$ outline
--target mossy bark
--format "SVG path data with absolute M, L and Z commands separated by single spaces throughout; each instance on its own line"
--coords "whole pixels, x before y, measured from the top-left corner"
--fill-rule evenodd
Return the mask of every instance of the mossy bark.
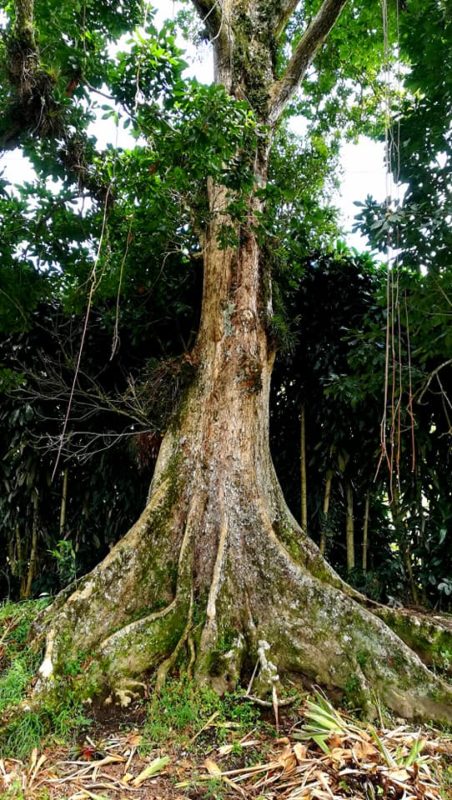
M 137 523 L 96 569 L 79 583 L 74 593 L 61 595 L 36 624 L 37 638 L 46 637 L 45 657 L 40 671 L 42 685 L 50 685 L 66 659 L 80 651 L 90 653 L 90 669 L 95 672 L 97 689 L 116 693 L 121 700 L 145 674 L 157 670 L 159 684 L 176 662 L 184 663 L 197 680 L 211 682 L 220 692 L 233 687 L 259 664 L 255 687 L 272 693 L 285 673 L 300 673 L 312 682 L 349 691 L 352 675 L 358 701 L 370 710 L 375 696 L 402 715 L 452 719 L 452 692 L 442 680 L 431 673 L 414 653 L 378 615 L 383 611 L 342 582 L 289 512 L 274 471 L 269 450 L 269 392 L 274 353 L 268 330 L 271 308 L 266 267 L 257 233 L 267 169 L 267 147 L 259 146 L 254 154 L 255 188 L 246 199 L 246 214 L 239 224 L 229 219 L 227 189 L 208 181 L 210 219 L 203 236 L 204 281 L 201 323 L 192 359 L 198 370 L 175 421 L 163 440 L 147 506 Z M 301 74 L 293 70 L 313 48 L 312 29 L 285 80 L 275 85 L 270 45 L 281 14 L 262 15 L 263 2 L 249 0 L 245 9 L 254 26 L 246 29 L 242 3 L 227 0 L 221 5 L 202 0 L 196 6 L 216 22 L 221 8 L 228 13 L 220 30 L 215 28 L 216 76 L 234 96 L 252 98 L 257 115 L 274 121 L 277 112 L 268 105 L 277 94 L 278 110 Z M 237 246 L 221 248 L 218 235 L 225 224 L 235 226 Z M 328 26 L 334 6 L 339 14 L 343 0 L 326 0 Z M 320 36 L 325 36 L 325 25 L 316 18 Z

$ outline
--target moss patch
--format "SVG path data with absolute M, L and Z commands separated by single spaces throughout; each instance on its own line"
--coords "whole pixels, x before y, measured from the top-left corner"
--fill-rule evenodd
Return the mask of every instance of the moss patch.
M 435 668 L 441 673 L 452 674 L 452 631 L 440 627 L 417 615 L 397 613 L 387 609 L 379 614 L 393 631 L 412 649 L 417 653 L 424 663 Z

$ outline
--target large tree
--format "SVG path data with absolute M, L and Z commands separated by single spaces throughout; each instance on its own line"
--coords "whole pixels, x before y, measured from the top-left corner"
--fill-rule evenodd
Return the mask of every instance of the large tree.
M 353 675 L 357 701 L 371 709 L 373 691 L 394 710 L 406 716 L 452 717 L 452 693 L 443 681 L 428 670 L 406 642 L 428 653 L 430 643 L 446 642 L 448 634 L 437 624 L 417 620 L 415 626 L 406 615 L 377 606 L 346 585 L 322 558 L 319 551 L 288 510 L 270 458 L 268 424 L 270 380 L 275 351 L 272 329 L 272 300 L 269 255 L 271 244 L 265 239 L 265 192 L 272 138 L 283 113 L 346 6 L 346 0 L 301 4 L 296 0 L 193 0 L 214 50 L 215 81 L 231 99 L 251 109 L 255 127 L 244 152 L 239 146 L 233 156 L 247 180 L 222 179 L 222 168 L 205 177 L 205 199 L 196 196 L 196 226 L 203 254 L 204 278 L 201 318 L 196 343 L 189 357 L 196 374 L 162 443 L 146 507 L 139 520 L 99 566 L 77 584 L 75 591 L 62 593 L 39 621 L 37 630 L 47 643 L 40 671 L 42 685 L 50 688 L 71 654 L 89 653 L 90 691 L 109 691 L 123 701 L 144 674 L 157 669 L 157 686 L 176 663 L 187 659 L 189 672 L 199 681 L 210 681 L 220 692 L 233 687 L 258 664 L 252 691 L 277 696 L 283 673 L 298 673 L 327 687 L 347 688 Z M 45 80 L 39 71 L 30 0 L 19 0 L 16 31 L 28 48 L 27 71 L 20 76 L 22 99 L 35 96 L 28 75 Z M 344 33 L 332 54 L 339 59 L 346 37 Z M 367 11 L 358 4 L 351 9 L 350 19 Z M 319 81 L 322 76 L 320 58 L 316 67 Z

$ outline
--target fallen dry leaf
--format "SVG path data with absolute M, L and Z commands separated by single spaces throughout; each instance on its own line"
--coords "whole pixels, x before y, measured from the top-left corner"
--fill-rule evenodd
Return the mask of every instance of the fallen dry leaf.
M 204 765 L 210 775 L 216 776 L 220 776 L 222 775 L 222 771 L 220 767 L 216 764 L 216 762 L 211 759 L 207 758 L 204 762 Z
M 283 768 L 285 775 L 289 774 L 293 772 L 297 765 L 297 758 L 290 745 L 287 745 L 277 759 L 277 763 L 281 765 Z
M 299 764 L 305 760 L 307 756 L 307 746 L 306 746 L 298 742 L 293 745 L 293 751 L 297 760 Z
M 356 762 L 361 762 L 371 760 L 379 760 L 379 753 L 377 748 L 372 744 L 366 741 L 358 741 L 353 745 L 352 750 L 353 757 Z
M 141 785 L 144 781 L 154 776 L 159 773 L 167 766 L 170 761 L 170 757 L 164 756 L 166 757 L 160 757 L 153 760 L 131 783 L 132 786 L 137 787 Z

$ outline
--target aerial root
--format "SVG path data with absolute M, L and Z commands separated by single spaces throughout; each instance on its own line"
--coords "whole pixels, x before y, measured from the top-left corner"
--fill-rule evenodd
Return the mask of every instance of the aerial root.
M 219 498 L 220 515 L 221 523 L 212 579 L 209 591 L 206 613 L 207 613 L 207 620 L 202 633 L 200 648 L 202 652 L 207 652 L 215 639 L 217 634 L 217 603 L 220 591 L 226 554 L 226 547 L 229 529 L 229 523 L 227 514 L 224 507 L 224 496 L 221 492 Z
M 277 731 L 279 728 L 279 709 L 293 704 L 297 700 L 297 696 L 281 699 L 278 696 L 277 685 L 279 685 L 280 680 L 276 666 L 268 660 L 266 653 L 271 648 L 267 641 L 261 640 L 258 644 L 258 658 L 243 699 L 248 700 L 265 708 L 269 708 L 273 710 Z M 271 689 L 271 702 L 261 697 L 250 693 L 257 676 L 260 679 L 261 687 L 266 687 Z

